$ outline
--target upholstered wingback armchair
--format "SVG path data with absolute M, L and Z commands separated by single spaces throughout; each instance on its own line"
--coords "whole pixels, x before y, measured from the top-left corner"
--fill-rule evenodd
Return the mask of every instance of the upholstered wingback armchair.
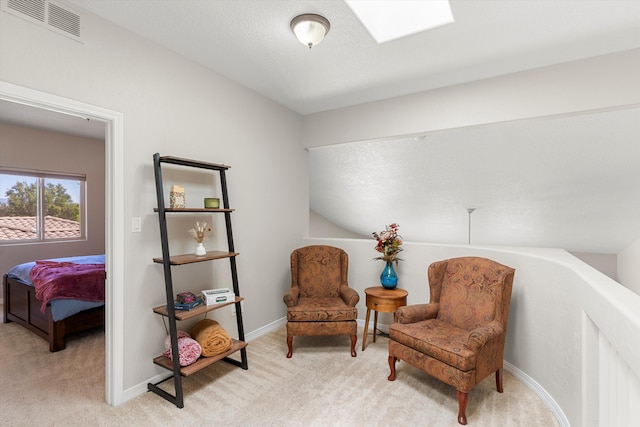
M 349 288 L 347 279 L 348 267 L 348 254 L 340 248 L 323 245 L 313 245 L 294 250 L 291 255 L 291 287 L 285 295 L 283 299 L 287 307 L 287 333 L 288 359 L 292 356 L 293 336 L 346 335 L 351 336 L 351 356 L 356 357 L 355 347 L 357 339 L 357 312 L 356 305 L 360 299 L 356 290 Z
M 503 392 L 502 377 L 503 357 L 513 280 L 515 270 L 491 260 L 477 257 L 462 257 L 436 262 L 428 267 L 428 276 L 430 291 L 430 303 L 402 307 L 397 310 L 398 323 L 390 325 L 389 355 L 390 381 L 396 380 L 395 362 L 399 359 L 423 370 L 428 374 L 456 388 L 459 406 L 458 423 L 467 424 L 466 409 L 469 390 L 495 371 L 497 392 Z

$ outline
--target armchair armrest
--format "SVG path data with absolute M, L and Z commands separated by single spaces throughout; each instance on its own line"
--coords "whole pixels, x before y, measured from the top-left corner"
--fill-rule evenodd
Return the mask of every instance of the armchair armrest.
M 497 339 L 504 334 L 504 329 L 501 322 L 497 320 L 493 320 L 486 325 L 475 329 L 469 333 L 468 344 L 467 342 L 468 347 L 475 351 L 492 341 Z
M 285 294 L 283 298 L 283 300 L 287 307 L 291 307 L 297 305 L 299 294 L 299 288 L 297 287 L 291 287 Z
M 340 291 L 340 296 L 346 304 L 350 307 L 355 307 L 358 302 L 360 298 L 359 295 L 355 289 L 345 286 L 341 286 Z
M 403 324 L 410 323 L 414 323 L 425 320 L 435 318 L 438 312 L 439 304 L 435 303 L 430 303 L 428 304 L 418 304 L 399 307 L 396 311 L 398 322 Z

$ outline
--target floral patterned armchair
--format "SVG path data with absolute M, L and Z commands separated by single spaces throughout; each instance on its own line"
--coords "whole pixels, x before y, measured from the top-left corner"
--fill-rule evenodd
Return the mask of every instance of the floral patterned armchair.
M 396 380 L 395 362 L 399 359 L 423 370 L 428 374 L 456 388 L 459 406 L 458 423 L 467 424 L 465 412 L 470 389 L 495 371 L 497 392 L 503 392 L 502 377 L 503 357 L 512 288 L 515 270 L 488 259 L 476 257 L 464 257 L 435 262 L 428 267 L 428 276 L 430 291 L 430 303 L 402 307 L 397 310 L 398 323 L 390 325 L 389 355 L 390 381 Z
M 292 356 L 293 336 L 350 335 L 351 339 L 351 356 L 356 357 L 355 347 L 357 339 L 357 312 L 356 305 L 359 300 L 359 294 L 353 289 L 348 287 L 347 277 L 348 269 L 348 255 L 341 249 L 334 247 L 322 245 L 313 245 L 294 250 L 291 255 L 291 289 L 285 294 L 283 299 L 287 307 L 287 340 L 288 350 L 287 359 Z

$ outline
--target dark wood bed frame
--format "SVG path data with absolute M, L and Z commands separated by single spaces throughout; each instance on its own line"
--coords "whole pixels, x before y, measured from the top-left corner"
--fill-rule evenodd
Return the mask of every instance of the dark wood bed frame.
M 50 305 L 47 305 L 45 313 L 40 312 L 41 302 L 35 296 L 35 288 L 5 274 L 3 279 L 4 289 L 4 323 L 15 322 L 23 326 L 48 341 L 51 353 L 65 349 L 65 340 L 68 335 L 104 325 L 104 306 L 94 308 L 80 312 L 63 320 L 53 321 Z

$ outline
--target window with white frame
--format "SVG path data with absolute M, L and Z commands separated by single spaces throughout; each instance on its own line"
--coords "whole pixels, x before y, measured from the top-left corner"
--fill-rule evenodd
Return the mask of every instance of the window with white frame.
M 85 239 L 85 198 L 86 176 L 53 172 L 0 169 L 0 244 L 71 240 Z

